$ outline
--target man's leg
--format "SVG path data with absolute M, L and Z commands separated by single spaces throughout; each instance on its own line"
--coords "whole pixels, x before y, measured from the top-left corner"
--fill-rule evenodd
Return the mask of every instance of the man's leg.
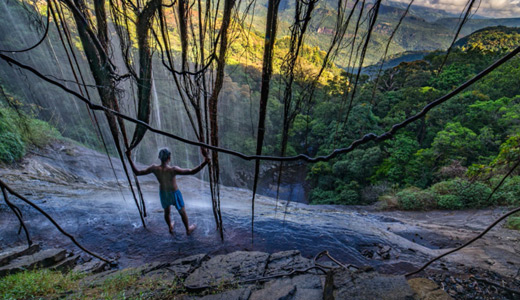
M 179 209 L 179 214 L 180 214 L 184 225 L 186 229 L 186 234 L 189 235 L 195 230 L 196 226 L 195 224 L 192 224 L 190 227 L 188 217 L 185 211 L 185 209 L 183 206 L 180 211 Z
M 171 221 L 170 214 L 171 210 L 171 206 L 169 206 L 164 209 L 164 218 L 168 226 L 169 230 L 170 233 L 173 234 L 174 227 Z

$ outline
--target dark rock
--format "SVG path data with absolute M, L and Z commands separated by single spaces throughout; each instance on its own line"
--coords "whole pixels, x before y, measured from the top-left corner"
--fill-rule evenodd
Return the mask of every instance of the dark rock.
M 68 272 L 69 271 L 75 267 L 80 256 L 79 255 L 75 255 L 77 256 L 68 257 L 64 260 L 50 267 L 51 270 L 60 271 L 64 273 Z
M 262 300 L 266 299 L 279 300 L 283 300 L 298 299 L 294 297 L 297 289 L 295 285 L 288 285 L 285 283 L 280 283 L 278 280 L 273 282 L 268 282 L 265 288 L 254 292 L 251 296 L 249 300 Z
M 248 300 L 251 294 L 251 287 L 244 287 L 246 288 L 242 288 L 231 290 L 225 291 L 219 294 L 209 295 L 204 296 L 197 299 L 206 300 Z
M 362 250 L 361 254 L 366 257 L 369 258 L 373 258 L 374 254 L 374 251 L 367 249 L 363 249 L 365 250 Z
M 309 259 L 305 258 L 301 256 L 300 251 L 294 250 L 285 251 L 274 253 L 269 256 L 267 267 L 263 275 L 269 275 L 278 274 L 295 270 L 300 270 L 305 269 L 313 265 L 313 262 Z
M 83 264 L 79 265 L 78 265 L 73 268 L 73 272 L 80 273 L 94 274 L 98 273 L 103 272 L 108 265 L 104 262 L 96 259 L 93 259 Z
M 323 290 L 322 281 L 324 275 L 305 274 L 292 277 L 284 277 L 266 282 L 260 289 L 253 292 L 251 296 L 250 300 L 273 299 L 282 299 L 315 300 L 322 299 Z
M 195 269 L 200 266 L 201 262 L 208 256 L 204 254 L 199 254 L 175 260 L 174 262 L 170 263 L 162 263 L 147 264 L 144 268 L 140 268 L 142 274 L 150 278 L 156 278 L 162 280 L 173 280 L 184 279 Z
M 346 270 L 334 270 L 333 273 L 334 295 L 334 299 L 385 299 L 389 300 L 396 299 L 413 299 L 414 294 L 407 282 L 404 276 L 379 274 L 375 272 L 353 272 Z
M 388 246 L 383 246 L 378 252 L 378 254 L 382 255 L 383 254 L 388 252 L 392 249 Z
M 192 271 L 200 266 L 203 261 L 209 257 L 205 254 L 199 254 L 195 255 L 175 260 L 176 261 L 172 262 L 169 268 L 177 277 L 184 278 Z
M 197 268 L 185 279 L 185 286 L 198 287 L 219 284 L 226 282 L 258 278 L 263 275 L 268 260 L 269 254 L 261 252 L 249 252 L 240 251 L 224 255 L 218 255 L 206 261 L 202 262 L 201 266 Z
M 61 261 L 65 258 L 66 251 L 61 249 L 46 249 L 48 250 L 41 251 L 34 254 L 23 256 L 13 260 L 7 265 L 0 268 L 0 276 L 17 273 L 26 270 L 31 270 L 37 268 L 45 268 L 53 265 Z
M 0 266 L 4 266 L 8 264 L 11 260 L 15 259 L 21 256 L 34 254 L 40 250 L 40 245 L 38 244 L 34 244 L 29 247 L 25 246 L 21 246 L 4 250 L 0 254 Z

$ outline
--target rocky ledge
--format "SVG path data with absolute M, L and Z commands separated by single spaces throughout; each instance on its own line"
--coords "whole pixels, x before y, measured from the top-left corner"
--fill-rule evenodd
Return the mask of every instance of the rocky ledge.
M 273 253 L 239 251 L 223 255 L 210 256 L 203 254 L 195 255 L 175 260 L 170 263 L 153 263 L 134 268 L 107 270 L 108 266 L 72 254 L 60 249 L 51 249 L 41 250 L 37 245 L 26 249 L 22 247 L 10 249 L 0 254 L 0 277 L 26 270 L 38 268 L 48 268 L 65 272 L 72 270 L 78 273 L 88 273 L 83 277 L 80 290 L 61 295 L 66 298 L 79 294 L 84 295 L 86 290 L 95 290 L 118 278 L 126 278 L 131 274 L 135 282 L 126 288 L 124 297 L 144 299 L 192 299 L 221 300 L 308 299 L 449 299 L 451 298 L 431 280 L 423 278 L 407 281 L 404 276 L 379 274 L 370 267 L 360 269 L 336 265 L 332 262 L 305 258 L 296 250 Z

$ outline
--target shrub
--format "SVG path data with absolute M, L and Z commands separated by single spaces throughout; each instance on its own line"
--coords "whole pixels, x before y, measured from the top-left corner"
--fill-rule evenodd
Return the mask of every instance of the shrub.
M 37 119 L 29 119 L 28 124 L 29 132 L 25 133 L 26 142 L 30 143 L 35 146 L 40 148 L 44 147 L 49 144 L 50 141 L 54 139 L 60 138 L 61 136 L 60 132 L 54 127 L 47 122 Z
M 507 227 L 511 229 L 518 230 L 520 230 L 520 214 L 516 214 L 511 216 L 507 219 L 506 226 Z
M 313 204 L 333 204 L 335 201 L 336 196 L 335 195 L 334 191 L 329 191 L 323 190 L 319 188 L 314 188 L 311 192 L 309 198 L 310 203 Z
M 439 208 L 446 209 L 462 209 L 464 206 L 464 204 L 458 196 L 454 195 L 439 195 L 438 198 L 437 205 L 438 203 Z
M 353 181 L 347 184 L 345 184 L 337 179 L 334 184 L 338 187 L 334 190 L 325 190 L 318 187 L 313 189 L 310 195 L 309 200 L 311 204 L 330 204 L 353 205 L 360 204 L 359 185 L 357 182 Z
M 60 137 L 60 132 L 47 122 L 29 117 L 22 113 L 18 113 L 9 108 L 0 107 L 0 162 L 11 163 L 23 157 L 27 145 L 32 145 L 38 147 L 45 147 L 52 139 Z
M 435 202 L 435 198 L 432 192 L 428 190 L 422 190 L 416 187 L 411 187 L 403 190 L 397 193 L 396 196 L 398 200 L 398 204 L 401 209 L 408 210 L 419 210 L 427 208 L 432 206 Z
M 4 109 L 0 108 L 0 161 L 8 163 L 11 163 L 21 158 L 25 153 L 25 145 L 22 139 L 21 133 L 18 128 L 14 125 L 15 121 L 13 120 L 11 111 Z
M 337 184 L 338 188 L 336 188 L 337 198 L 336 196 L 335 203 L 338 204 L 351 205 L 360 204 L 359 184 L 355 181 L 352 181 L 347 184 L 344 184 L 338 181 Z
M 25 145 L 22 141 L 19 134 L 12 132 L 0 132 L 0 161 L 8 163 L 11 163 L 21 158 L 25 153 Z
M 437 203 L 439 207 L 447 209 L 478 208 L 480 208 L 496 204 L 495 197 L 486 202 L 491 192 L 491 189 L 483 183 L 478 181 L 474 182 L 470 182 L 467 180 L 458 178 L 451 180 L 443 181 L 433 185 L 430 189 L 437 198 Z
M 398 208 L 399 205 L 398 200 L 396 196 L 392 194 L 388 194 L 386 195 L 380 196 L 378 200 L 379 201 L 382 203 L 382 208 L 385 209 L 389 209 Z
M 520 176 L 514 176 L 506 179 L 501 187 L 494 193 L 493 199 L 496 203 L 505 205 L 509 205 L 518 206 L 520 203 Z M 491 179 L 491 186 L 494 187 L 498 185 L 502 179 L 502 175 Z

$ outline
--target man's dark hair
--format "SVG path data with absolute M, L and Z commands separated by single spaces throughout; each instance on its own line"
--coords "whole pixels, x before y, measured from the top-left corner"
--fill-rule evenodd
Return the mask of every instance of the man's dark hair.
M 158 157 L 163 163 L 167 161 L 171 156 L 171 153 L 168 148 L 161 148 L 159 152 Z

